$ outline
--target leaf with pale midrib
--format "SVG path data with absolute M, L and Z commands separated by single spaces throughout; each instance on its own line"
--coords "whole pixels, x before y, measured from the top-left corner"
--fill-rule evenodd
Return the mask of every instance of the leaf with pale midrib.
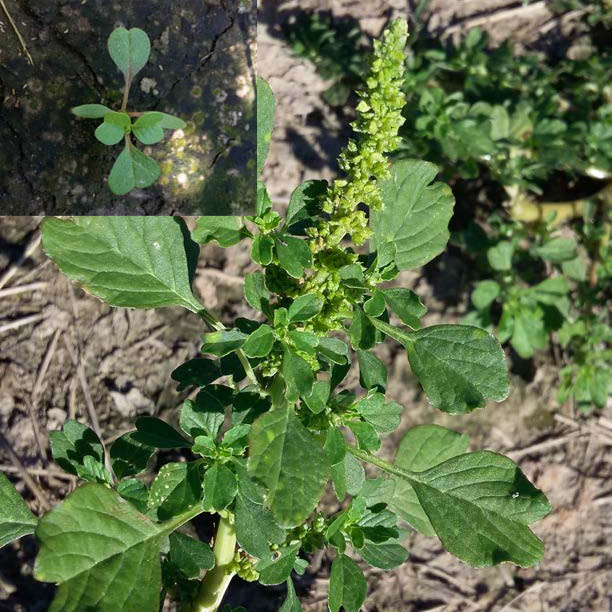
M 163 306 L 180 305 L 194 312 L 200 311 L 203 307 L 193 295 L 190 284 L 188 263 L 183 235 L 179 221 L 172 217 L 141 216 L 137 217 L 104 216 L 90 217 L 83 216 L 65 220 L 47 218 L 43 221 L 42 236 L 44 250 L 66 275 L 86 291 L 102 299 L 110 305 L 139 308 L 153 308 Z

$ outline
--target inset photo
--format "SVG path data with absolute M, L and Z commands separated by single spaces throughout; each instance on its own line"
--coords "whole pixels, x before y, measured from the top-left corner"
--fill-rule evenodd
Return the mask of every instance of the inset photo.
M 254 0 L 159 1 L 143 0 L 114 3 L 99 0 L 7 0 L 0 4 L 0 142 L 0 215 L 160 215 L 169 214 L 232 215 L 253 213 L 256 199 L 256 121 L 254 61 L 256 42 L 256 10 Z

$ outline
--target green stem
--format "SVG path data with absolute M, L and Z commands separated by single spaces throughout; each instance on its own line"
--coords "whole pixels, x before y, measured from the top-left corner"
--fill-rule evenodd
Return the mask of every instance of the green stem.
M 221 515 L 216 535 L 214 547 L 215 567 L 207 573 L 201 583 L 197 597 L 193 603 L 191 612 L 217 612 L 231 580 L 236 573 L 231 569 L 234 560 L 236 541 L 236 537 L 232 514 L 226 517 Z
M 122 102 L 121 111 L 125 112 L 127 108 L 129 93 L 131 86 L 132 77 L 131 70 L 125 80 L 125 86 L 123 98 Z

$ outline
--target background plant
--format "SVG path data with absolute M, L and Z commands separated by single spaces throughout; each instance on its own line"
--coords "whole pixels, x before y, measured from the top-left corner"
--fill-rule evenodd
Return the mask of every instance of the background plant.
M 610 327 L 606 290 L 609 285 L 610 252 L 608 244 L 612 198 L 609 183 L 612 170 L 612 112 L 610 82 L 612 66 L 606 37 L 582 59 L 555 59 L 549 63 L 541 53 L 516 54 L 510 41 L 490 50 L 486 34 L 476 27 L 454 47 L 420 34 L 417 26 L 406 61 L 404 123 L 400 130 L 401 142 L 393 158 L 420 157 L 439 165 L 443 178 L 453 182 L 463 196 L 459 214 L 453 218 L 453 244 L 463 249 L 464 257 L 475 262 L 470 276 L 475 282 L 472 304 L 476 309 L 465 320 L 497 332 L 501 342 L 509 341 L 520 357 L 529 358 L 550 348 L 559 368 L 559 401 L 571 400 L 585 411 L 604 406 L 612 388 L 609 353 Z M 294 52 L 311 59 L 326 53 L 328 41 L 340 36 L 331 17 L 325 21 L 326 33 L 317 38 L 308 34 L 316 20 L 312 17 L 290 24 L 288 37 Z M 599 3 L 580 3 L 591 26 L 608 27 Z M 342 73 L 340 66 L 334 74 L 335 83 L 357 83 L 359 79 L 353 70 Z M 351 65 L 358 65 L 359 48 L 353 47 Z M 584 336 L 574 332 L 568 341 L 567 330 L 584 330 Z
M 41 546 L 34 571 L 38 579 L 59 584 L 51 610 L 112 610 L 156 612 L 170 590 L 185 611 L 217 611 L 234 575 L 269 585 L 288 582 L 284 612 L 301 610 L 291 573 L 303 574 L 309 562 L 302 556 L 324 548 L 333 554 L 328 602 L 330 611 L 358 612 L 365 598 L 368 584 L 353 556 L 385 571 L 405 562 L 408 554 L 402 543 L 408 525 L 428 536 L 438 536 L 447 550 L 477 568 L 507 561 L 527 567 L 540 561 L 544 546 L 528 526 L 551 511 L 549 503 L 509 458 L 490 451 L 468 452 L 469 437 L 432 424 L 408 430 L 392 463 L 378 456 L 380 437 L 398 428 L 402 407 L 385 396 L 388 371 L 372 349 L 389 337 L 404 346 L 411 367 L 433 406 L 449 413 L 465 413 L 508 396 L 508 379 L 503 351 L 493 336 L 483 329 L 462 325 L 420 326 L 426 307 L 411 289 L 384 286 L 402 270 L 419 267 L 440 253 L 446 245 L 454 198 L 445 184 L 433 182 L 438 170 L 430 163 L 406 159 L 389 168 L 384 153 L 396 147 L 404 97 L 401 91 L 406 24 L 396 20 L 375 47 L 367 88 L 362 93 L 355 133 L 339 160 L 346 176 L 331 183 L 307 180 L 294 191 L 285 219 L 273 210 L 264 185 L 258 184 L 257 213 L 251 217 L 200 217 L 191 235 L 182 219 L 169 217 L 81 217 L 44 220 L 43 247 L 66 275 L 87 291 L 113 306 L 147 308 L 178 305 L 198 314 L 209 331 L 204 333 L 202 352 L 215 358 L 190 359 L 171 374 L 181 389 L 194 388 L 198 393 L 181 406 L 178 429 L 150 415 L 137 418 L 134 429 L 106 447 L 89 428 L 71 420 L 50 436 L 54 459 L 66 470 L 88 481 L 37 522 L 6 479 L 0 480 L 0 542 L 35 531 Z M 245 298 L 258 314 L 258 319 L 238 318 L 229 329 L 206 309 L 191 291 L 200 245 L 213 241 L 224 247 L 248 241 L 254 261 L 263 267 L 245 277 Z M 266 82 L 258 80 L 258 173 L 264 165 L 273 125 L 274 98 Z M 182 527 L 201 513 L 210 513 L 217 527 L 212 545 L 192 537 Z M 176 448 L 184 459 L 164 464 L 149 487 L 142 476 L 155 452 Z M 316 508 L 329 480 L 344 509 L 329 517 Z M 362 390 L 358 395 L 340 387 L 354 360 L 358 365 Z M 378 478 L 365 478 L 366 462 L 382 470 Z M 370 219 L 358 206 L 370 204 Z M 368 240 L 370 249 L 356 248 Z
M 151 145 L 161 141 L 164 137 L 164 129 L 174 130 L 184 128 L 187 124 L 181 119 L 159 111 L 141 112 L 127 112 L 129 93 L 134 77 L 146 66 L 150 53 L 150 40 L 144 31 L 138 28 L 126 29 L 121 27 L 114 30 L 108 38 L 108 52 L 125 79 L 124 93 L 120 111 L 114 111 L 101 104 L 85 104 L 73 108 L 72 112 L 79 117 L 104 120 L 95 130 L 95 137 L 106 146 L 113 146 L 124 140 L 124 149 L 117 158 L 109 175 L 108 184 L 112 192 L 118 195 L 125 195 L 133 189 L 148 187 L 159 178 L 160 168 L 156 161 L 138 149 L 131 140 L 131 133 L 144 145 Z

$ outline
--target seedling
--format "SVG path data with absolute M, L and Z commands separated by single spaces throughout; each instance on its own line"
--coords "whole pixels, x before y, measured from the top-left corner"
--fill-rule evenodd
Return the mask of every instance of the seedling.
M 205 326 L 201 356 L 190 360 L 171 373 L 180 390 L 197 390 L 181 407 L 177 428 L 151 415 L 138 418 L 133 429 L 106 448 L 90 428 L 71 420 L 50 436 L 54 460 L 86 482 L 37 522 L 7 480 L 0 481 L 0 494 L 10 502 L 0 504 L 0 543 L 34 531 L 41 546 L 34 572 L 38 579 L 59 585 L 51 611 L 118 609 L 124 612 L 158 612 L 169 591 L 184 612 L 217 612 L 234 575 L 266 585 L 287 584 L 282 612 L 301 611 L 292 577 L 308 567 L 307 555 L 323 548 L 332 557 L 328 601 L 329 611 L 359 612 L 368 588 L 362 565 L 388 570 L 405 562 L 408 527 L 440 540 L 451 553 L 477 568 L 508 561 L 527 568 L 541 560 L 545 548 L 528 526 L 550 512 L 550 503 L 510 459 L 491 451 L 468 452 L 469 437 L 436 425 L 421 425 L 407 431 L 392 462 L 378 456 L 382 437 L 398 428 L 403 407 L 386 396 L 387 368 L 372 350 L 388 338 L 404 346 L 411 368 L 434 408 L 460 415 L 507 397 L 509 390 L 505 356 L 497 340 L 484 329 L 462 325 L 421 326 L 426 307 L 411 289 L 384 286 L 402 271 L 422 266 L 444 250 L 454 201 L 448 186 L 434 181 L 437 171 L 431 163 L 412 160 L 389 166 L 384 153 L 395 149 L 404 98 L 401 89 L 407 23 L 394 20 L 375 47 L 367 87 L 362 93 L 354 128 L 359 138 L 350 142 L 339 159 L 345 176 L 331 183 L 307 180 L 292 193 L 286 217 L 275 211 L 263 183 L 258 183 L 257 212 L 251 217 L 200 217 L 191 235 L 182 219 L 167 217 L 78 217 L 43 221 L 43 249 L 70 279 L 111 306 L 141 308 L 180 306 L 200 316 Z M 257 319 L 237 318 L 229 329 L 208 311 L 191 290 L 200 245 L 215 241 L 222 247 L 242 244 L 261 268 L 245 275 L 244 294 Z M 258 79 L 257 170 L 261 174 L 273 129 L 274 97 L 268 84 Z M 218 525 L 213 547 L 185 533 L 180 527 L 204 512 Z M 158 449 L 174 449 L 183 459 L 165 464 L 153 480 L 141 478 Z M 329 515 L 319 504 L 330 484 L 343 510 Z M 361 393 L 339 389 L 353 363 L 358 367 Z M 364 463 L 380 469 L 379 477 L 366 478 Z M 357 246 L 369 241 L 369 248 L 358 255 L 347 239 Z M 364 203 L 371 207 L 369 220 L 362 209 Z
M 117 158 L 109 175 L 108 184 L 112 192 L 123 196 L 135 188 L 145 188 L 151 185 L 159 178 L 160 168 L 156 161 L 138 149 L 132 140 L 131 133 L 142 145 L 150 145 L 160 142 L 164 137 L 164 130 L 183 129 L 186 125 L 182 119 L 166 113 L 156 111 L 142 112 L 132 112 L 127 110 L 128 99 L 131 86 L 135 77 L 145 66 L 149 58 L 151 45 L 147 34 L 139 28 L 126 29 L 121 27 L 114 30 L 108 38 L 108 50 L 112 59 L 125 78 L 125 84 L 122 104 L 119 111 L 114 111 L 102 104 L 86 104 L 73 108 L 72 112 L 79 117 L 104 120 L 95 130 L 95 138 L 109 147 L 124 141 L 124 148 Z

